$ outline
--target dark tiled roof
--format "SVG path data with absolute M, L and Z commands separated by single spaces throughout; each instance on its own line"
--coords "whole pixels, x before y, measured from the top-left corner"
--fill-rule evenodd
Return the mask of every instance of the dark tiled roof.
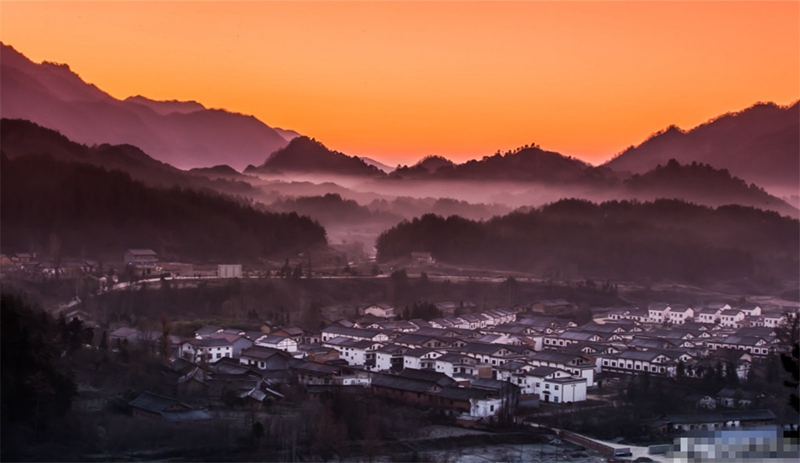
M 129 406 L 153 413 L 159 414 L 171 408 L 176 409 L 191 409 L 191 407 L 171 398 L 155 394 L 148 392 L 144 392 L 128 404 Z
M 397 375 L 401 377 L 433 382 L 442 386 L 453 384 L 455 381 L 443 373 L 426 370 L 411 369 L 405 368 Z
M 482 399 L 486 398 L 489 394 L 487 390 L 465 387 L 446 387 L 434 395 L 436 395 L 445 399 L 459 400 Z
M 394 375 L 377 374 L 372 377 L 372 386 L 415 392 L 425 392 L 433 388 L 436 384 L 435 382 L 420 380 L 418 379 L 406 378 Z

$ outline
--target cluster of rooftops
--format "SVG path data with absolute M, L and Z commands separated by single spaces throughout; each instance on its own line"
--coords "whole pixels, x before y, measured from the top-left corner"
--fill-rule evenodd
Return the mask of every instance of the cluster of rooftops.
M 767 355 L 782 349 L 775 330 L 785 319 L 786 308 L 777 311 L 757 306 L 731 308 L 716 304 L 697 309 L 675 304 L 652 304 L 646 309 L 615 309 L 597 312 L 595 320 L 581 326 L 569 319 L 553 317 L 527 308 L 502 308 L 431 320 L 395 320 L 368 312 L 357 320 L 339 319 L 315 334 L 296 327 L 282 327 L 263 333 L 209 326 L 198 329 L 193 339 L 172 340 L 178 354 L 173 366 L 210 385 L 222 378 L 227 383 L 242 374 L 241 397 L 264 399 L 264 385 L 272 387 L 295 379 L 312 390 L 335 385 L 370 387 L 374 393 L 422 404 L 450 405 L 471 416 L 489 416 L 500 409 L 503 387 L 511 387 L 517 400 L 535 399 L 561 403 L 586 400 L 586 390 L 609 377 L 635 374 L 700 376 L 723 362 L 742 378 Z M 713 323 L 698 323 L 696 315 L 713 311 L 720 316 Z M 744 316 L 733 322 L 722 322 L 721 316 L 733 312 Z M 765 320 L 779 317 L 774 327 L 762 326 L 755 317 Z M 670 313 L 689 313 L 693 316 L 669 318 Z M 391 313 L 387 305 L 373 305 Z

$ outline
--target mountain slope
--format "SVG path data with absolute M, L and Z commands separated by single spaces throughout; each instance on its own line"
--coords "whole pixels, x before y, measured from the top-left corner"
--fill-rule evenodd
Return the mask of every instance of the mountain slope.
M 200 167 L 225 164 L 241 169 L 249 164 L 259 162 L 268 154 L 286 145 L 287 141 L 281 134 L 253 117 L 220 110 L 207 109 L 195 102 L 157 102 L 140 96 L 119 100 L 85 82 L 66 65 L 47 63 L 35 64 L 8 45 L 2 44 L 0 48 L 0 111 L 4 117 L 26 119 L 57 130 L 73 140 L 88 145 L 106 143 L 135 145 L 160 160 L 180 168 Z
M 86 163 L 111 170 L 120 170 L 129 174 L 133 179 L 141 181 L 149 185 L 166 187 L 177 186 L 199 189 L 211 189 L 230 194 L 254 196 L 261 193 L 249 184 L 241 181 L 233 181 L 218 179 L 219 175 L 202 175 L 211 173 L 201 171 L 194 175 L 154 159 L 137 147 L 130 145 L 113 145 L 105 144 L 89 147 L 75 142 L 54 130 L 42 127 L 29 121 L 17 119 L 1 119 L 0 124 L 0 147 L 5 155 L 12 159 L 32 155 L 48 155 L 59 161 Z M 230 179 L 239 180 L 244 178 L 239 175 L 240 178 L 230 177 Z
M 642 173 L 659 165 L 665 165 L 669 159 L 674 159 L 683 164 L 694 162 L 706 163 L 716 168 L 729 170 L 731 174 L 766 187 L 775 186 L 800 186 L 800 116 L 799 103 L 784 108 L 770 103 L 760 103 L 737 113 L 728 114 L 688 131 L 683 131 L 673 126 L 654 135 L 637 147 L 632 147 L 604 165 L 616 171 L 623 172 Z
M 325 229 L 310 219 L 293 214 L 276 214 L 259 211 L 247 204 L 219 194 L 174 188 L 166 189 L 149 187 L 118 170 L 109 171 L 102 168 L 81 163 L 57 161 L 52 156 L 28 155 L 10 159 L 3 154 L 0 176 L 0 219 L 2 223 L 1 240 L 4 252 L 34 249 L 46 250 L 53 239 L 58 239 L 62 254 L 70 256 L 85 255 L 89 258 L 118 260 L 124 248 L 153 248 L 163 259 L 252 262 L 261 257 L 271 257 L 326 244 Z
M 366 177 L 382 177 L 386 174 L 376 167 L 355 156 L 349 156 L 339 152 L 330 150 L 321 143 L 304 135 L 291 140 L 287 146 L 271 154 L 265 162 L 258 167 L 248 166 L 244 173 L 280 174 L 287 173 L 317 173 L 343 176 Z
M 711 165 L 694 163 L 683 166 L 672 158 L 665 166 L 659 166 L 641 175 L 637 174 L 624 181 L 625 188 L 632 196 L 640 200 L 652 200 L 658 198 L 679 198 L 701 204 L 712 206 L 736 204 L 774 211 L 797 218 L 798 210 L 754 184 L 749 185 L 740 178 L 731 176 L 726 169 L 714 169 Z
M 369 165 L 374 166 L 386 173 L 390 173 L 395 170 L 395 168 L 380 162 L 374 159 L 366 157 L 361 156 L 359 158 Z

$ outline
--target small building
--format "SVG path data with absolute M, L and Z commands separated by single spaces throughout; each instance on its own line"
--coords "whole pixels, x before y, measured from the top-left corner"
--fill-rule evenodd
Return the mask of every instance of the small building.
M 271 334 L 266 334 L 255 340 L 255 345 L 289 352 L 296 352 L 298 349 L 298 342 L 292 338 Z
M 221 278 L 242 278 L 242 264 L 225 264 L 223 265 L 218 265 L 217 276 Z
M 411 253 L 411 258 L 413 262 L 421 264 L 431 264 L 436 263 L 432 256 L 431 252 L 425 252 L 420 251 Z
M 148 392 L 144 392 L 135 399 L 128 403 L 131 408 L 134 417 L 152 418 L 178 422 L 197 421 L 209 420 L 213 417 L 206 411 L 193 408 L 185 404 L 173 399 Z
M 367 306 L 363 310 L 363 314 L 368 315 L 372 315 L 376 317 L 383 318 L 392 318 L 395 316 L 394 309 L 391 305 L 383 303 L 378 303 Z
M 562 299 L 557 299 L 555 300 L 542 300 L 537 302 L 531 306 L 531 312 L 547 315 L 555 315 L 566 314 L 574 311 L 576 308 L 575 304 L 574 304 Z
M 124 263 L 127 265 L 154 265 L 158 260 L 157 253 L 151 249 L 128 249 L 124 255 Z
M 198 339 L 196 338 L 187 340 L 181 344 L 181 357 L 187 359 L 196 363 L 201 362 L 212 362 L 225 357 L 233 358 L 233 346 L 231 342 L 224 338 L 208 338 Z

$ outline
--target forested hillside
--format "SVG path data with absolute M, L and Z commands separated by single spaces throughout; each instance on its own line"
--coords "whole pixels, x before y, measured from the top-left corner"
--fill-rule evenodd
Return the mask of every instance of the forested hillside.
M 472 221 L 457 216 L 445 217 L 430 215 L 403 222 L 382 234 L 377 240 L 378 260 L 383 262 L 407 256 L 413 251 L 430 251 L 437 260 L 449 263 L 540 272 L 544 275 L 571 274 L 584 277 L 640 279 L 649 278 L 696 282 L 751 278 L 763 281 L 798 277 L 798 221 L 778 214 L 740 206 L 723 206 L 715 209 L 674 200 L 659 200 L 652 202 L 613 201 L 597 204 L 581 200 L 562 200 L 527 212 L 516 212 L 483 222 Z
M 248 261 L 267 256 L 280 255 L 326 243 L 325 229 L 310 219 L 293 213 L 279 214 L 257 211 L 246 202 L 210 192 L 201 192 L 179 188 L 161 189 L 148 187 L 120 171 L 109 171 L 90 165 L 57 161 L 47 156 L 23 156 L 12 160 L 3 156 L 1 181 L 2 201 L 2 247 L 4 252 L 28 252 L 31 248 L 48 249 L 51 253 L 75 256 L 120 256 L 126 248 L 136 247 L 153 248 L 164 259 L 231 261 Z

